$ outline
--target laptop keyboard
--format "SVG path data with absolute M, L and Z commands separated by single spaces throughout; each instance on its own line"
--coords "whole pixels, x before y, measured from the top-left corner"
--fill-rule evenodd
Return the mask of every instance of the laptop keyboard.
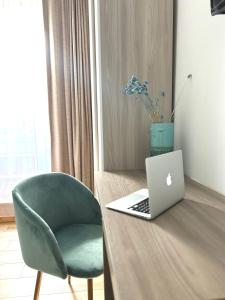
M 149 203 L 149 199 L 147 199 L 149 198 L 145 199 L 142 201 L 128 208 L 129 209 L 143 213 L 149 214 L 151 213 L 151 209 Z

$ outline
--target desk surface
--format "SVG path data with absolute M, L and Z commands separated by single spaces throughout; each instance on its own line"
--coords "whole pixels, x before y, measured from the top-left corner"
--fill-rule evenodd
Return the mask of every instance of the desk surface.
M 189 180 L 186 181 L 186 191 L 184 199 L 154 220 L 148 221 L 106 209 L 104 204 L 147 186 L 144 172 L 134 171 L 136 172 L 121 172 L 115 173 L 107 172 L 97 173 L 96 179 L 97 195 L 102 207 L 104 234 L 107 254 L 115 299 L 160 300 L 183 300 L 202 299 L 225 300 L 225 197 L 207 189 Z

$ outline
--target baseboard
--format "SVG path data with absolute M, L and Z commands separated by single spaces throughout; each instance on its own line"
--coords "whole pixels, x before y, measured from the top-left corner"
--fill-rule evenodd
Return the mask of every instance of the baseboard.
M 15 222 L 15 216 L 5 217 L 1 217 L 0 215 L 0 223 L 8 223 Z

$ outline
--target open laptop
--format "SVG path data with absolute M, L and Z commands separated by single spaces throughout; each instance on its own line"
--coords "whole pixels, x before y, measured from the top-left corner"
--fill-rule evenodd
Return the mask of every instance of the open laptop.
M 146 158 L 145 163 L 146 167 L 147 183 L 148 189 L 142 189 L 117 200 L 111 202 L 106 205 L 107 208 L 148 219 L 152 219 L 156 217 L 167 209 L 175 204 L 183 198 L 184 194 L 184 181 L 182 151 L 178 150 L 172 152 L 152 157 Z

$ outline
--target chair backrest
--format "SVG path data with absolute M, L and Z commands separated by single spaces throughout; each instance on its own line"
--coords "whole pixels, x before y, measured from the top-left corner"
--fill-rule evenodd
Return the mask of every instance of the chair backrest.
M 40 216 L 50 227 L 53 232 L 63 226 L 71 224 L 101 224 L 101 214 L 99 205 L 92 193 L 87 187 L 73 177 L 63 173 L 49 173 L 32 177 L 20 183 L 14 188 L 13 193 L 14 199 L 18 194 L 25 204 Z
M 77 180 L 71 176 L 61 173 L 50 173 L 32 177 L 18 184 L 12 192 L 15 211 L 16 221 L 22 253 L 25 263 L 29 266 L 40 271 L 64 278 L 67 276 L 67 269 L 63 261 L 59 247 L 54 235 L 54 231 L 65 225 L 74 224 L 101 224 L 101 214 L 99 205 L 90 190 Z

